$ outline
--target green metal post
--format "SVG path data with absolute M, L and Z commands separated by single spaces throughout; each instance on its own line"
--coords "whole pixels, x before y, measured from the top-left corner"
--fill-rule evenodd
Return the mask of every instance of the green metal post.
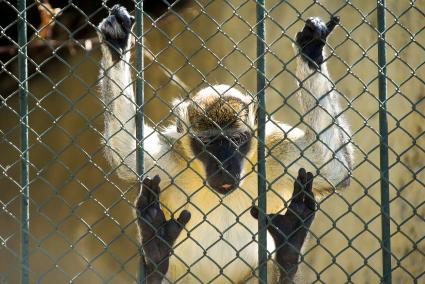
M 378 29 L 379 33 L 378 44 L 379 85 L 379 99 L 380 103 L 379 116 L 380 144 L 380 150 L 381 194 L 381 213 L 382 235 L 382 246 L 383 270 L 382 283 L 387 284 L 391 283 L 391 248 L 390 217 L 389 192 L 389 173 L 388 150 L 388 132 L 386 99 L 387 101 L 386 63 L 385 28 L 386 30 L 385 17 L 385 0 L 378 0 L 377 5 Z
M 18 5 L 18 38 L 19 52 L 18 56 L 19 80 L 20 119 L 21 160 L 21 192 L 22 196 L 21 209 L 21 283 L 25 284 L 29 283 L 29 163 L 28 140 L 28 74 L 27 47 L 26 0 L 19 0 Z
M 137 170 L 138 178 L 142 180 L 144 173 L 144 151 L 143 147 L 144 131 L 144 73 L 143 38 L 143 0 L 137 0 L 135 8 L 135 26 L 136 48 L 135 55 L 137 75 L 135 88 L 137 109 L 136 116 L 136 132 L 137 146 L 136 150 L 137 156 Z M 139 274 L 139 283 L 143 284 L 146 283 L 146 273 L 144 261 L 140 261 Z M 140 257 L 144 257 L 143 249 L 140 247 Z
M 257 7 L 256 11 L 257 19 L 257 83 L 258 109 L 258 188 L 258 205 L 259 209 L 258 224 L 258 239 L 259 247 L 258 251 L 259 269 L 259 283 L 267 284 L 267 240 L 266 211 L 267 207 L 266 196 L 266 177 L 265 154 L 265 131 L 266 117 L 265 88 L 266 84 L 265 67 L 265 0 L 257 0 Z

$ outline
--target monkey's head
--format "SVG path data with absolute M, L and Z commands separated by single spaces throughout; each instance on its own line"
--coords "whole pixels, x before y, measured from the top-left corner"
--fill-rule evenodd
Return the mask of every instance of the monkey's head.
M 238 90 L 226 85 L 217 85 L 200 90 L 195 96 L 176 105 L 177 121 L 177 131 L 183 135 L 188 134 L 190 152 L 196 160 L 200 161 L 205 171 L 205 182 L 218 193 L 226 194 L 238 187 L 243 173 L 244 165 L 249 160 L 248 156 L 252 149 L 252 137 L 256 127 L 256 104 L 250 96 L 243 94 Z

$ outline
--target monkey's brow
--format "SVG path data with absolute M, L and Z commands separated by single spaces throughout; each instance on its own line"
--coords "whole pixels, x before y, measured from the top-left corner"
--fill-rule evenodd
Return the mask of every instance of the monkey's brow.
M 233 136 L 236 134 L 244 133 L 247 132 L 251 132 L 250 128 L 243 126 L 245 127 L 231 128 L 224 128 L 222 129 L 218 128 L 210 129 L 202 131 L 191 131 L 194 136 L 202 136 L 206 137 L 217 136 L 221 135 L 229 137 Z

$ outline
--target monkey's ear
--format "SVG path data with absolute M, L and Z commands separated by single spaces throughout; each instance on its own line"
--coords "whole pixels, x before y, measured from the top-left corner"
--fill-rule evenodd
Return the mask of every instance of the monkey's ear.
M 176 123 L 176 129 L 178 133 L 183 133 L 184 129 L 183 124 L 180 120 L 177 120 Z
M 172 104 L 173 104 L 173 107 L 171 111 L 172 112 L 174 117 L 175 117 L 175 121 L 176 129 L 177 133 L 183 133 L 187 127 L 189 120 L 188 109 L 189 105 L 189 101 L 182 99 L 175 99 Z
M 255 128 L 255 127 L 258 123 L 258 113 L 257 108 L 258 110 L 257 102 L 252 102 L 248 107 L 248 124 L 251 128 Z

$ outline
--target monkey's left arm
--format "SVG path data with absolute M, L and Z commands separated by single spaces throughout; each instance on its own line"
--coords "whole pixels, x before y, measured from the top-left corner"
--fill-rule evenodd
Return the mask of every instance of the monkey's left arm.
M 315 216 L 316 204 L 312 191 L 313 176 L 311 172 L 306 173 L 305 169 L 301 168 L 298 173 L 298 177 L 294 184 L 294 189 L 291 203 L 284 215 L 276 214 L 268 214 L 267 223 L 267 227 L 270 234 L 274 240 L 276 248 L 276 254 L 275 259 L 278 265 L 279 271 L 279 283 L 284 284 L 293 283 L 294 277 L 298 269 L 301 250 L 311 225 Z M 254 206 L 251 210 L 251 215 L 258 220 L 258 208 Z
M 311 18 L 307 19 L 305 26 L 296 36 L 295 46 L 296 52 L 300 54 L 297 59 L 297 69 L 296 73 L 300 90 L 298 96 L 302 110 L 302 120 L 306 125 L 304 138 L 297 141 L 297 146 L 307 161 L 299 166 L 308 167 L 314 166 L 321 171 L 314 188 L 325 191 L 334 188 L 349 186 L 349 178 L 353 162 L 353 150 L 350 140 L 350 130 L 342 115 L 343 111 L 339 102 L 340 96 L 337 92 L 328 72 L 326 56 L 324 49 L 327 38 L 339 21 L 339 17 L 333 17 L 326 24 L 318 18 Z

